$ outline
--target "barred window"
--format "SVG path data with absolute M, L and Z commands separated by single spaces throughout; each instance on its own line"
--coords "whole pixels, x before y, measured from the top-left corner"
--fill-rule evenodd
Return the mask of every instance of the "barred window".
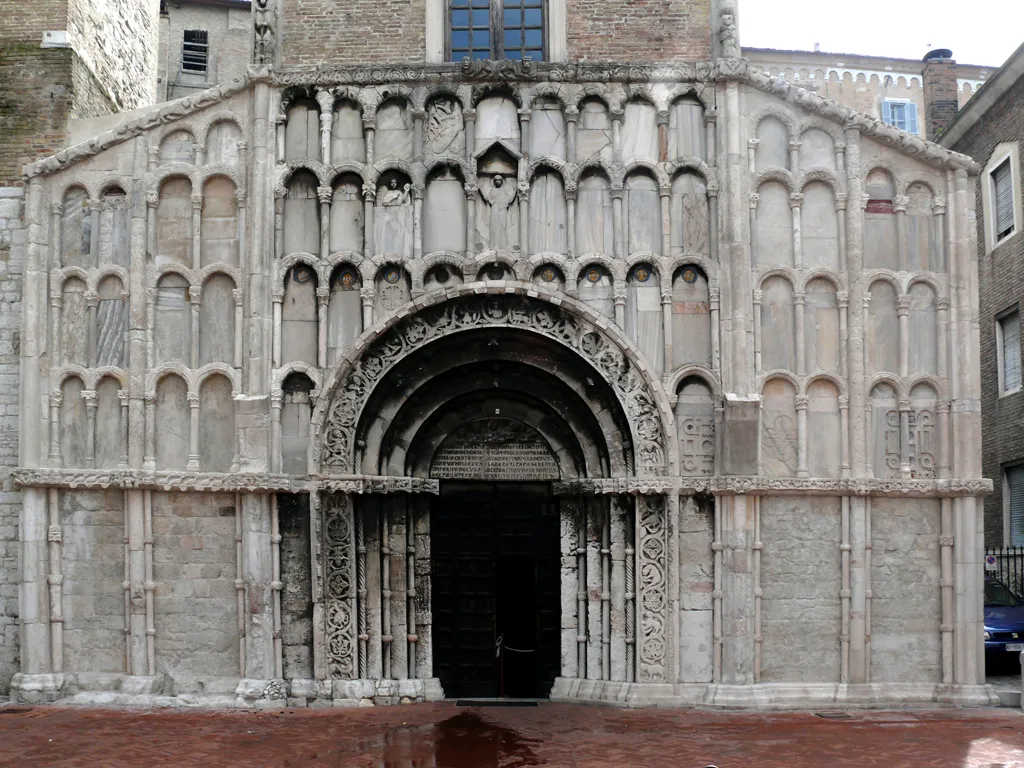
M 184 30 L 181 69 L 185 72 L 204 74 L 208 72 L 209 53 L 208 34 L 207 30 Z
M 542 62 L 546 57 L 546 15 L 545 0 L 448 0 L 448 58 L 456 62 L 468 57 L 475 60 L 528 59 Z

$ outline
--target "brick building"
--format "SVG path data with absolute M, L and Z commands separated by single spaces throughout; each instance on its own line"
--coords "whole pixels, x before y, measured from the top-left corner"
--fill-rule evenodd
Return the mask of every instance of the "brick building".
M 23 701 L 349 705 L 503 694 L 642 706 L 807 707 L 837 703 L 985 705 L 981 591 L 981 477 L 977 310 L 969 235 L 977 165 L 969 158 L 753 69 L 740 55 L 735 0 L 349 0 L 254 0 L 251 59 L 244 77 L 118 120 L 103 134 L 26 166 L 24 308 L 19 329 L 20 664 L 11 695 Z
M 165 101 L 192 95 L 200 91 L 243 76 L 249 64 L 251 43 L 251 0 L 164 0 L 161 7 L 160 54 L 158 89 L 158 101 Z
M 1024 137 L 1024 48 L 1017 50 L 955 118 L 943 134 L 941 144 L 973 156 L 984 169 L 978 181 L 976 201 L 977 216 L 975 233 L 980 309 L 981 366 L 983 437 L 983 468 L 986 477 L 993 479 L 994 493 L 985 500 L 985 533 L 987 546 L 1024 545 L 1024 394 L 1021 390 L 1020 312 L 1024 306 L 1024 241 L 1022 235 L 1021 148 Z

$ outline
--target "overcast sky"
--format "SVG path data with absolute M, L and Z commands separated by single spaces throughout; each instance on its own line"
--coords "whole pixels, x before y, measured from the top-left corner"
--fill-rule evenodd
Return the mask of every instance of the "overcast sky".
M 1024 0 L 862 0 L 852 3 L 834 0 L 739 0 L 741 44 L 750 47 L 810 50 L 819 42 L 822 51 L 863 54 L 918 59 L 933 48 L 949 48 L 959 63 L 999 66 L 1024 42 Z

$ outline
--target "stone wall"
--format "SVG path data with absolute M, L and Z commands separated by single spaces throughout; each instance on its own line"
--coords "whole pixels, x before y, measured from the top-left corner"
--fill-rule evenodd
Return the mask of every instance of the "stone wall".
M 683 682 L 710 682 L 712 678 L 713 610 L 712 595 L 714 584 L 714 570 L 712 550 L 714 535 L 714 500 L 706 497 L 687 497 L 680 500 L 680 521 L 679 526 L 680 548 L 680 668 Z
M 168 6 L 168 16 L 165 64 L 168 82 L 161 84 L 161 89 L 166 89 L 165 99 L 170 100 L 191 95 L 201 90 L 243 75 L 249 63 L 252 21 L 249 10 L 187 2 Z M 191 73 L 181 70 L 183 35 L 186 30 L 204 30 L 208 33 L 209 47 L 208 71 L 204 74 Z
M 761 538 L 763 544 L 761 567 L 763 656 L 760 679 L 765 682 L 837 682 L 840 678 L 841 573 L 840 562 L 840 499 L 834 498 L 763 497 L 760 502 Z
M 313 613 L 310 535 L 309 495 L 280 494 L 278 498 L 281 536 L 280 552 L 282 589 L 281 601 L 282 623 L 283 672 L 286 679 L 308 679 L 313 677 Z
M 153 493 L 154 579 L 157 585 L 155 597 L 156 659 L 157 672 L 173 676 L 176 692 L 232 693 L 239 676 L 239 629 L 236 585 L 237 573 L 235 499 L 232 495 L 169 493 Z
M 942 680 L 940 625 L 941 621 L 940 571 L 940 509 L 938 500 L 873 499 L 871 510 L 871 600 L 871 680 L 877 682 L 898 681 L 932 683 Z
M 125 578 L 124 515 L 124 491 L 115 489 L 107 491 L 64 492 L 60 494 L 60 517 L 63 536 L 63 607 L 66 668 L 87 676 L 91 673 L 125 673 L 125 592 L 122 584 Z
M 711 59 L 711 0 L 652 0 L 640 3 L 630 0 L 567 0 L 568 48 L 570 60 L 625 61 L 697 61 Z

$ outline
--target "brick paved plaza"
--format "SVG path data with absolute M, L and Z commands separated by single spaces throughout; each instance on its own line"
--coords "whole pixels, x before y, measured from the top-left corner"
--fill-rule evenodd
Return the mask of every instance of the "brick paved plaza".
M 0 766 L 51 768 L 167 768 L 175 766 L 278 768 L 523 768 L 530 765 L 563 768 L 643 766 L 700 768 L 712 763 L 722 768 L 788 766 L 869 766 L 995 768 L 1024 766 L 1024 716 L 1012 710 L 945 710 L 854 713 L 850 716 L 823 718 L 811 713 L 778 714 L 731 714 L 685 711 L 626 711 L 607 708 L 544 704 L 534 708 L 463 708 L 449 703 L 370 710 L 291 710 L 255 713 L 185 712 L 132 712 L 61 707 L 0 707 L 0 742 L 4 747 Z

